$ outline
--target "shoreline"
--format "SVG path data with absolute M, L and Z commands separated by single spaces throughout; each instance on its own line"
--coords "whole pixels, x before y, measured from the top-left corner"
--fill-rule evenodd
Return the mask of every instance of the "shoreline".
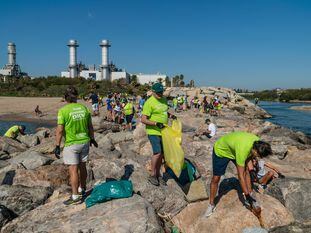
M 16 121 L 32 123 L 40 124 L 44 124 L 52 127 L 57 125 L 57 120 L 40 118 L 35 117 L 31 116 L 27 116 L 26 114 L 15 114 L 9 113 L 11 114 L 6 114 L 0 115 L 0 121 Z

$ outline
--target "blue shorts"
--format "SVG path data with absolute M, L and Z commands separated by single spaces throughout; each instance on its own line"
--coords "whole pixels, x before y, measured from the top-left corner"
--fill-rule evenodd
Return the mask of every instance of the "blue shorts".
M 151 144 L 153 151 L 154 156 L 156 154 L 163 154 L 163 150 L 162 137 L 157 135 L 148 135 L 148 138 Z
M 212 157 L 213 171 L 213 175 L 216 176 L 220 176 L 224 175 L 227 167 L 230 161 L 232 161 L 235 165 L 236 163 L 236 161 L 228 158 L 222 157 L 217 156 L 214 150 L 213 151 Z

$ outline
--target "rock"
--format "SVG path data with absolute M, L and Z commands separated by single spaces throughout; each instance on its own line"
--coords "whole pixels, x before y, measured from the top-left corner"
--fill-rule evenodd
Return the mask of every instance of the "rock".
M 106 135 L 111 141 L 113 145 L 114 143 L 114 145 L 119 143 L 129 141 L 134 140 L 133 133 L 131 132 L 120 132 L 116 133 L 109 133 Z
M 9 165 L 10 163 L 9 162 L 4 160 L 0 160 L 0 169 L 5 167 Z
M 288 152 L 288 150 L 287 146 L 279 144 L 275 145 L 273 145 L 271 146 L 273 153 L 273 155 L 275 155 L 281 160 L 285 158 Z
M 41 167 L 40 167 L 35 170 L 26 170 L 18 169 L 15 171 L 15 175 L 13 179 L 13 185 L 22 185 L 30 187 L 40 186 L 45 187 L 50 187 L 54 188 L 58 187 L 62 185 L 68 185 L 69 183 L 69 174 L 68 169 L 66 165 L 60 164 L 58 165 L 48 165 Z
M 266 193 L 272 196 L 277 199 L 287 208 L 292 212 L 294 217 L 296 221 L 300 222 L 307 221 L 311 221 L 311 180 L 307 179 L 297 178 L 286 178 L 284 179 L 276 179 L 271 186 L 266 189 Z
M 112 126 L 112 123 L 105 120 L 104 118 L 100 117 L 92 117 L 92 122 L 94 130 L 98 132 L 103 132 L 109 130 L 111 130 Z
M 0 205 L 0 231 L 2 227 L 6 224 L 11 221 L 18 216 L 14 213 L 14 212 L 3 205 Z
M 45 202 L 52 193 L 53 192 L 51 188 L 37 187 L 28 187 L 20 185 L 13 186 L 7 185 L 0 185 L 0 203 L 8 208 L 18 215 L 21 215 L 28 211 L 33 209 L 40 205 L 44 204 Z
M 311 232 L 311 223 L 299 223 L 295 222 L 295 223 L 288 225 L 274 228 L 269 231 L 271 233 L 307 233 Z
M 183 189 L 186 194 L 186 200 L 189 202 L 194 202 L 208 199 L 208 196 L 206 191 L 206 187 L 204 182 L 202 179 L 198 179 L 183 187 Z
M 27 150 L 27 147 L 23 144 L 13 139 L 6 137 L 0 137 L 0 150 L 5 152 L 9 154 L 15 153 L 18 152 L 22 152 Z
M 243 229 L 242 233 L 267 233 L 269 232 L 265 229 L 260 227 L 249 227 L 244 229 Z
M 231 109 L 232 110 L 239 112 L 240 114 L 244 114 L 245 112 L 245 107 L 237 105 L 236 106 L 232 106 Z
M 44 165 L 50 164 L 53 160 L 51 158 L 44 156 L 40 153 L 35 151 L 27 150 L 29 151 L 24 152 L 8 161 L 12 164 L 21 164 L 27 169 L 34 169 Z
M 36 135 L 19 135 L 17 138 L 20 142 L 24 144 L 28 147 L 32 147 L 38 145 L 40 142 L 40 140 L 38 136 Z
M 231 190 L 222 197 L 214 213 L 210 217 L 206 218 L 204 214 L 208 205 L 208 201 L 198 202 L 190 204 L 177 215 L 173 218 L 173 222 L 182 232 L 193 233 L 201 232 L 202 233 L 221 233 L 225 232 L 236 233 L 240 233 L 244 229 L 250 227 L 260 227 L 259 221 L 252 212 L 245 208 L 241 202 L 235 190 Z M 290 212 L 280 203 L 275 199 L 267 195 L 260 195 L 259 199 L 262 204 L 262 221 L 265 229 L 270 229 L 277 226 L 281 226 L 289 224 L 294 221 Z
M 5 226 L 2 230 L 3 233 L 16 232 L 14 233 L 25 232 L 108 232 L 112 232 L 125 233 L 129 232 L 142 233 L 159 233 L 163 232 L 153 208 L 150 204 L 138 195 L 135 195 L 130 198 L 113 200 L 108 202 L 99 204 L 87 209 L 82 205 L 71 206 L 67 207 L 62 204 L 62 199 L 44 205 L 20 217 L 15 219 L 10 223 Z
M 12 185 L 14 176 L 15 176 L 15 170 L 18 169 L 18 165 L 14 165 L 10 164 L 9 165 L 4 167 L 5 168 L 0 169 L 0 185 L 6 184 L 8 185 Z
M 36 151 L 43 154 L 52 154 L 55 148 L 55 138 L 53 137 L 49 138 L 46 138 L 40 142 L 42 143 L 36 146 L 31 148 L 31 150 Z
M 41 127 L 43 128 L 38 128 L 36 131 L 35 135 L 39 137 L 40 141 L 41 140 L 44 138 L 46 138 L 50 136 L 51 134 L 51 130 L 47 128 Z

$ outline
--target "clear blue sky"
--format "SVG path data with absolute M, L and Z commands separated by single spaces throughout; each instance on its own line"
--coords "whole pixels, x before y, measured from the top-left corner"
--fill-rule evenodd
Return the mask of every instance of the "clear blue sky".
M 145 73 L 161 72 L 169 75 L 184 74 L 187 81 L 194 79 L 197 85 L 210 85 L 256 89 L 283 87 L 311 87 L 311 1 L 295 0 L 260 0 L 256 1 L 244 0 L 185 1 L 181 0 L 152 1 L 142 0 L 79 0 L 19 0 L 0 1 L 0 67 L 7 63 L 7 43 L 12 40 L 17 46 L 17 60 L 23 70 L 31 75 L 59 75 L 62 70 L 66 70 L 69 63 L 67 43 L 69 39 L 75 39 L 79 41 L 78 60 L 88 64 L 99 64 L 101 59 L 99 43 L 101 39 L 109 39 L 112 44 L 109 57 L 121 68 L 125 68 L 130 73 L 140 72 Z

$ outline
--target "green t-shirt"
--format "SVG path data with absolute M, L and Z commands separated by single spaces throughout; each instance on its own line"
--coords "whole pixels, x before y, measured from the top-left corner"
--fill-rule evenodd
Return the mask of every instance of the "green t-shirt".
M 253 134 L 245 132 L 233 132 L 224 136 L 217 140 L 214 146 L 214 150 L 217 156 L 219 157 L 223 157 L 231 159 L 236 160 L 237 165 L 245 167 L 245 162 L 248 157 L 250 154 L 251 150 L 253 147 L 253 143 L 260 140 L 260 138 Z
M 176 106 L 177 106 L 178 100 L 177 102 L 177 98 L 174 98 L 173 101 L 173 105 Z
M 133 104 L 131 103 L 127 103 L 124 107 L 124 113 L 125 115 L 129 115 L 133 114 Z
M 13 126 L 10 128 L 8 130 L 5 134 L 4 136 L 12 138 L 16 138 L 18 136 L 19 132 L 19 127 L 20 126 L 17 125 Z
M 76 103 L 70 103 L 61 108 L 58 113 L 58 125 L 64 125 L 65 133 L 65 146 L 71 146 L 69 145 L 88 143 L 86 142 L 90 141 L 88 126 L 91 120 L 91 114 L 88 108 L 82 104 Z
M 166 124 L 168 123 L 168 107 L 166 98 L 162 97 L 161 99 L 158 99 L 153 96 L 152 96 L 145 102 L 142 114 L 145 115 L 152 121 L 161 123 Z M 146 125 L 146 131 L 148 135 L 157 135 L 161 136 L 161 130 L 156 126 L 154 126 Z

